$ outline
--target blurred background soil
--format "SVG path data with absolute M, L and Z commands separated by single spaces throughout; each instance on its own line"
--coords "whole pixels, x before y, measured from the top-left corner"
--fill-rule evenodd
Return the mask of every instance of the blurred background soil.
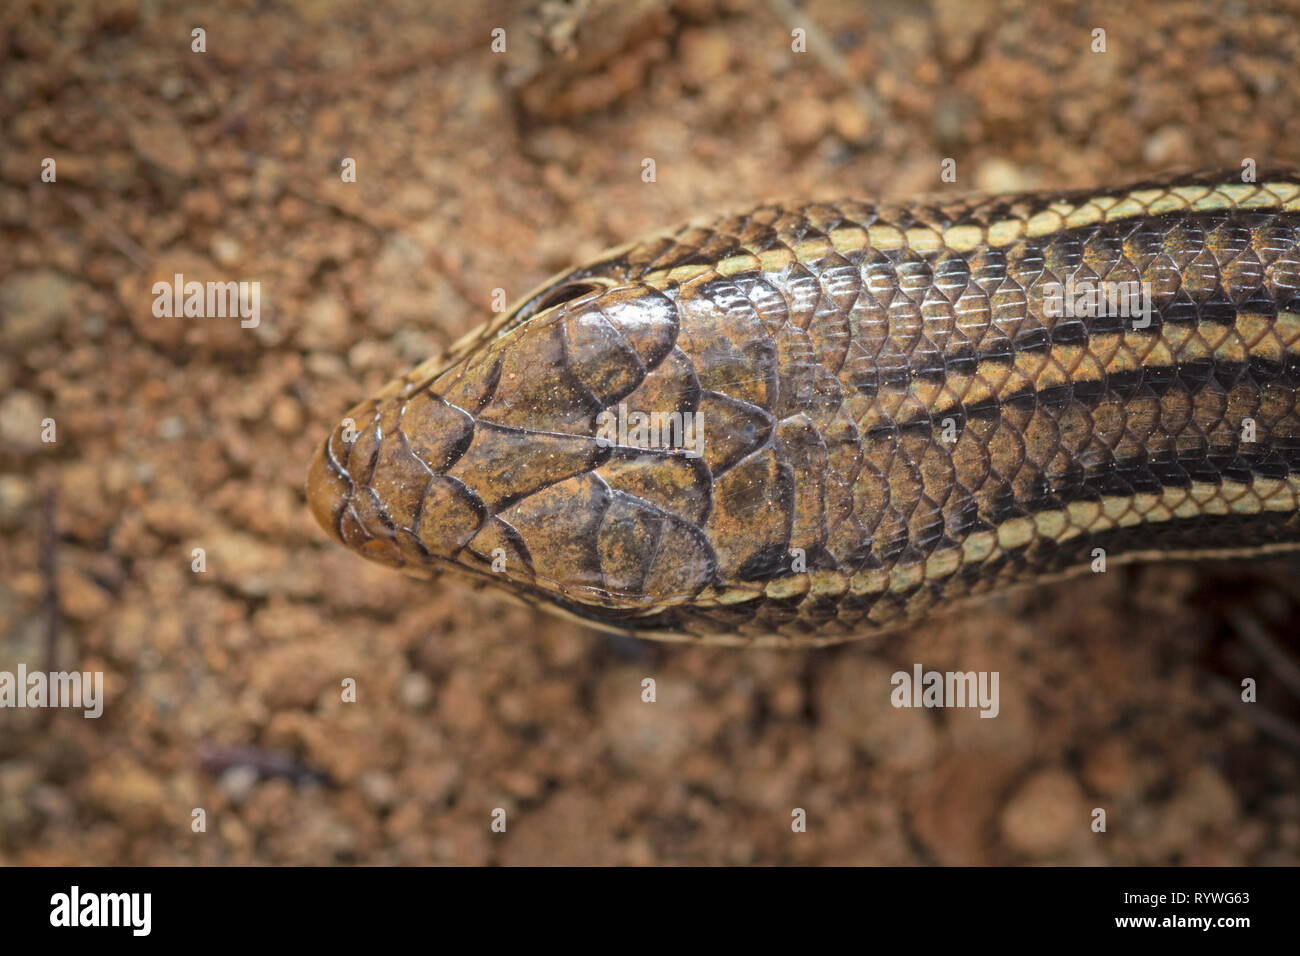
M 422 585 L 331 545 L 304 507 L 303 482 L 313 449 L 347 407 L 486 319 L 495 287 L 514 299 L 560 268 L 655 227 L 764 199 L 1093 185 L 1170 169 L 1300 161 L 1300 6 L 1192 0 L 1145 4 L 715 0 L 625 2 L 9 2 L 0 14 L 0 663 L 106 672 L 105 715 L 0 710 L 0 864 L 495 863 L 1295 863 L 1300 855 L 1298 754 L 1259 729 L 1233 694 L 1243 676 L 1260 679 L 1261 704 L 1295 733 L 1296 708 L 1232 622 L 1248 617 L 1297 651 L 1293 565 L 1126 568 L 1011 597 L 893 638 L 810 652 L 737 651 L 610 638 L 445 581 Z M 891 709 L 888 675 L 912 667 L 1000 671 L 1002 715 Z M 259 280 L 262 322 L 154 318 L 150 286 L 179 272 L 196 280 Z M 54 492 L 59 627 L 50 642 L 45 501 Z M 1091 808 L 1107 810 L 1107 833 L 1089 832 Z M 956 159 L 957 184 L 939 182 L 943 158 Z M 642 678 L 657 680 L 658 702 L 641 702 Z M 57 421 L 57 443 L 39 441 L 44 417 Z M 791 52 L 794 27 L 807 30 L 808 53 Z M 40 181 L 42 158 L 57 160 L 57 182 Z M 807 833 L 791 832 L 792 809 L 807 810 Z M 341 182 L 342 158 L 356 159 L 357 182 Z M 206 549 L 207 572 L 191 572 L 192 549 Z M 507 832 L 490 832 L 493 809 L 506 810 Z M 506 52 L 491 52 L 492 29 L 506 30 Z M 206 30 L 206 53 L 191 52 L 194 28 Z M 1106 30 L 1106 53 L 1092 53 L 1093 29 Z M 343 679 L 356 679 L 356 703 L 341 700 Z M 207 832 L 191 831 L 193 809 L 205 809 Z M 657 181 L 641 181 L 645 157 L 656 160 Z

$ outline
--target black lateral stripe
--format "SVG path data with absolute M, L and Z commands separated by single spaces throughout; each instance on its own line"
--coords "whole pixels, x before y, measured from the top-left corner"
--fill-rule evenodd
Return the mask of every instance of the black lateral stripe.
M 1267 261 L 1260 267 L 1258 283 L 1252 288 L 1235 290 L 1235 301 L 1225 290 L 1219 275 L 1213 286 L 1192 296 L 1183 285 L 1154 298 L 1150 326 L 1135 330 L 1132 318 L 1118 315 L 1063 316 L 1046 325 L 1017 330 L 1011 340 L 998 334 L 985 349 L 964 348 L 944 356 L 945 362 L 1012 362 L 1016 353 L 1060 345 L 1085 345 L 1090 335 L 1111 332 L 1136 332 L 1159 336 L 1162 326 L 1204 323 L 1231 326 L 1243 312 L 1273 318 L 1283 311 L 1300 311 L 1297 290 L 1268 282 Z M 1052 280 L 1065 282 L 1065 272 L 1078 276 L 1079 271 L 1091 281 L 1112 282 L 1132 279 L 1096 279 L 1080 257 L 1068 253 L 1077 244 L 1106 248 L 1138 232 L 1162 238 L 1177 228 L 1186 233 L 1232 230 L 1232 223 L 1264 219 L 1276 230 L 1300 236 L 1300 212 L 1228 209 L 1197 213 L 1179 212 L 1064 229 L 1055 234 L 1023 240 L 1003 250 L 978 250 L 963 254 L 944 249 L 928 254 L 935 262 L 934 281 L 964 275 L 971 284 L 980 285 L 976 260 L 1015 260 L 1029 247 L 1059 246 L 1069 267 Z M 931 360 L 918 355 L 914 366 L 909 355 L 908 376 L 932 377 L 936 374 Z M 1041 278 L 1031 299 L 1037 323 L 1046 320 L 1035 311 L 1042 299 Z M 1046 209 L 1051 203 L 1045 201 L 1029 208 L 1031 212 Z M 944 286 L 943 293 L 950 298 L 956 290 Z M 995 287 L 1006 279 L 1005 274 L 996 275 Z M 1075 199 L 1098 194 L 1072 193 Z M 1220 270 L 1229 263 L 1218 263 Z
M 1145 391 L 1159 397 L 1177 388 L 1184 389 L 1189 396 L 1194 396 L 1213 382 L 1227 391 L 1245 380 L 1258 389 L 1273 387 L 1300 391 L 1300 353 L 1287 352 L 1281 361 L 1255 356 L 1244 362 L 1217 362 L 1211 358 L 1178 365 L 1150 365 L 1136 370 L 1111 373 L 1100 379 L 1083 379 L 1037 391 L 1030 384 L 1002 396 L 991 396 L 952 407 L 933 410 L 893 422 L 872 426 L 863 433 L 868 437 L 878 437 L 904 429 L 927 428 L 941 429 L 947 419 L 954 419 L 960 428 L 968 419 L 995 420 L 1001 417 L 1003 407 L 1063 407 L 1074 401 L 1091 410 L 1111 398 L 1125 400 Z M 874 388 L 863 393 L 874 398 L 882 389 Z

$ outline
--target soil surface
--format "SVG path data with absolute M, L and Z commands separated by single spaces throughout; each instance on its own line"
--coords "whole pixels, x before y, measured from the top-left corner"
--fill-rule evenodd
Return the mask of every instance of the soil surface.
M 704 0 L 607 3 L 316 2 L 197 4 L 8 1 L 0 16 L 0 666 L 104 672 L 103 717 L 72 711 L 0 710 L 0 864 L 494 863 L 1293 864 L 1300 860 L 1300 773 L 1296 706 L 1247 636 L 1260 630 L 1299 656 L 1294 566 L 1283 563 L 1125 568 L 1022 594 L 894 636 L 816 652 L 741 651 L 610 638 L 444 580 L 430 585 L 372 566 L 329 542 L 304 507 L 303 482 L 315 446 L 350 405 L 487 319 L 495 288 L 513 300 L 562 267 L 661 225 L 774 197 L 881 196 L 1113 183 L 1170 169 L 1300 161 L 1300 6 L 1189 0 L 1150 4 Z M 1001 714 L 987 721 L 971 710 L 894 710 L 889 675 L 917 663 L 928 669 L 999 671 Z M 155 317 L 152 285 L 178 274 L 201 281 L 259 281 L 261 321 Z M 1240 703 L 1244 677 L 1259 680 L 1260 703 Z M 955 159 L 957 183 L 940 182 L 943 159 Z

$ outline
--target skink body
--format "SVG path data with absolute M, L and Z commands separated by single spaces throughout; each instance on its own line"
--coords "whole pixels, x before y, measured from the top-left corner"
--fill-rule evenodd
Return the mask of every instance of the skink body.
M 691 224 L 618 249 L 556 277 L 512 310 L 353 408 L 320 448 L 307 482 L 310 505 L 328 534 L 369 558 L 423 575 L 447 570 L 609 630 L 747 644 L 820 644 L 861 637 L 1005 588 L 1135 559 L 1266 554 L 1300 548 L 1300 179 L 1294 171 L 1262 171 L 1248 184 L 1237 170 L 1083 191 L 901 203 L 853 201 L 763 205 L 742 214 Z

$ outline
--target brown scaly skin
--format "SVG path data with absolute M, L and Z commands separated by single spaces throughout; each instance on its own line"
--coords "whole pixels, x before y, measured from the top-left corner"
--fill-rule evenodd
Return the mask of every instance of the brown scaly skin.
M 341 423 L 320 449 L 310 472 L 307 498 L 329 534 L 370 559 L 425 575 L 448 569 L 608 630 L 743 643 L 816 644 L 864 636 L 986 593 L 1089 569 L 1103 548 L 1106 560 L 1263 554 L 1300 547 L 1300 179 L 1291 171 L 1262 171 L 1251 185 L 1234 170 L 1111 189 L 908 204 L 854 202 L 771 205 L 627 246 L 555 278 L 515 310 L 349 411 L 355 441 Z M 598 415 L 621 404 L 631 411 L 701 413 L 703 457 L 663 448 L 606 447 L 596 440 Z M 1150 282 L 1151 322 L 1105 314 L 1052 315 L 1046 284 L 1067 279 Z

